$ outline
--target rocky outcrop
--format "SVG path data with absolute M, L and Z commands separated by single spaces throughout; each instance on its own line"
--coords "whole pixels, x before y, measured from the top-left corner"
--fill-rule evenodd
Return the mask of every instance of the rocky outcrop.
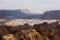
M 18 31 L 15 35 L 17 39 L 18 40 L 43 40 L 42 35 L 41 35 L 34 29 L 30 29 L 28 30 L 24 30 Z
M 3 35 L 2 40 L 16 40 L 16 39 L 13 34 L 5 34 L 7 35 Z
M 0 40 L 5 40 L 3 39 L 8 40 L 60 40 L 60 26 L 59 22 L 56 22 L 49 24 L 45 22 L 43 23 L 32 25 L 30 25 L 27 23 L 23 25 L 15 26 L 11 26 L 3 25 L 1 26 L 0 24 Z

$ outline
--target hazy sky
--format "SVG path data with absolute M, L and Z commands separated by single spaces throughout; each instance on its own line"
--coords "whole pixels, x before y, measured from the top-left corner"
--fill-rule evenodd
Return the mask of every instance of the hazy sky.
M 0 0 L 0 9 L 28 9 L 34 12 L 41 12 L 41 13 L 48 10 L 60 10 L 60 0 Z

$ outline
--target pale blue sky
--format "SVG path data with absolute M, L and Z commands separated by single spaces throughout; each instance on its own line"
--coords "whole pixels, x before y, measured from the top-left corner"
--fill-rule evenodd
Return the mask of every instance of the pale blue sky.
M 37 13 L 41 12 L 41 13 L 48 10 L 60 10 L 60 0 L 0 0 L 0 9 L 28 9 L 34 12 L 39 12 Z

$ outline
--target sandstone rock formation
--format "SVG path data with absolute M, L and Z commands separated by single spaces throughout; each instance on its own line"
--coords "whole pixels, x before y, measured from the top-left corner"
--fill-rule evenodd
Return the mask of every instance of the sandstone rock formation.
M 49 24 L 45 22 L 43 23 L 38 24 L 30 25 L 27 23 L 23 25 L 15 26 L 10 25 L 12 26 L 3 25 L 0 25 L 0 40 L 60 40 L 60 26 L 59 22 L 56 22 Z

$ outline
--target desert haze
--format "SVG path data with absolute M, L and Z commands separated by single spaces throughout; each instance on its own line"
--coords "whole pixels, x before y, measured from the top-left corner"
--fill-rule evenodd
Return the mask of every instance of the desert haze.
M 19 9 L 20 10 L 0 10 L 0 40 L 60 40 L 60 10 L 55 10 L 47 11 L 42 14 L 30 14 L 32 13 L 28 10 L 27 9 L 23 10 Z
M 0 40 L 60 40 L 60 21 L 58 20 L 48 20 L 34 19 L 18 19 L 6 20 L 2 19 L 4 20 L 2 22 L 4 23 L 0 23 Z
M 60 40 L 60 0 L 0 0 L 0 40 Z

